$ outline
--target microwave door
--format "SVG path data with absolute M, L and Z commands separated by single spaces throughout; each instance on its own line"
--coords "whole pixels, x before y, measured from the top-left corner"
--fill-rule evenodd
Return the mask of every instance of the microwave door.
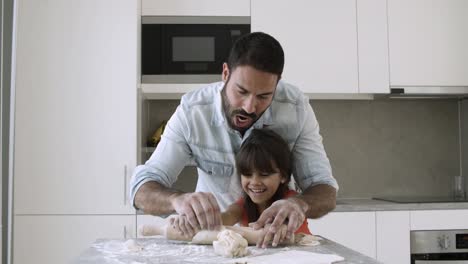
M 143 24 L 142 27 L 141 61 L 141 70 L 143 75 L 149 75 L 162 74 L 164 73 L 162 64 L 163 60 L 161 54 L 164 52 L 162 39 L 163 35 L 162 32 L 163 26 L 159 24 Z
M 226 53 L 222 48 L 226 46 L 223 25 L 202 24 L 190 25 L 180 25 L 175 24 L 171 25 L 165 25 L 164 30 L 164 47 L 166 51 L 163 55 L 164 57 L 164 66 L 170 74 L 219 74 L 222 68 L 222 64 L 227 57 Z M 229 49 L 231 45 L 229 42 Z

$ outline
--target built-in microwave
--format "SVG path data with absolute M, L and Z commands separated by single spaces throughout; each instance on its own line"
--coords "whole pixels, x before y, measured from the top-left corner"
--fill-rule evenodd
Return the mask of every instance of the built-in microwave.
M 250 32 L 250 17 L 142 17 L 142 24 L 141 47 L 141 60 L 142 82 L 146 83 L 170 81 L 172 75 L 180 76 L 215 75 L 219 77 L 222 70 L 222 65 L 227 59 L 232 44 L 241 36 Z

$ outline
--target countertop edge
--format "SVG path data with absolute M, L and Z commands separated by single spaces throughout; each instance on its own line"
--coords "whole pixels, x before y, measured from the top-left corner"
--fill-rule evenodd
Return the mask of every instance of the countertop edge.
M 388 211 L 411 210 L 459 210 L 468 209 L 468 202 L 451 202 L 447 203 L 443 202 L 431 203 L 401 203 L 389 202 L 378 200 L 374 200 L 370 198 L 361 198 L 357 199 L 338 199 L 336 207 L 332 212 L 345 212 L 368 211 Z

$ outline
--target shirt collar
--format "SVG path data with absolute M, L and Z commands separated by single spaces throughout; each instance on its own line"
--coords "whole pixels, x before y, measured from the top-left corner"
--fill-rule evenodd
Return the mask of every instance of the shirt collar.
M 222 81 L 218 83 L 218 84 L 216 93 L 214 97 L 213 112 L 212 118 L 211 121 L 211 125 L 215 126 L 219 126 L 223 124 L 225 121 L 225 117 L 222 104 L 222 97 L 221 92 L 223 88 L 225 83 Z

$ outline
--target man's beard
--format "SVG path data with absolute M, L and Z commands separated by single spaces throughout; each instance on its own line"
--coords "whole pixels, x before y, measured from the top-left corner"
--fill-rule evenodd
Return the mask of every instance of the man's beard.
M 250 113 L 250 114 L 246 112 L 241 108 L 239 109 L 235 109 L 232 107 L 226 94 L 226 87 L 228 83 L 229 79 L 228 79 L 224 85 L 224 86 L 221 92 L 222 98 L 222 102 L 224 114 L 229 126 L 233 129 L 238 131 L 242 134 L 247 130 L 258 120 L 259 116 L 258 116 L 254 113 Z M 252 119 L 252 124 L 248 127 L 239 127 L 234 124 L 233 120 L 235 116 L 240 114 L 246 116 Z

